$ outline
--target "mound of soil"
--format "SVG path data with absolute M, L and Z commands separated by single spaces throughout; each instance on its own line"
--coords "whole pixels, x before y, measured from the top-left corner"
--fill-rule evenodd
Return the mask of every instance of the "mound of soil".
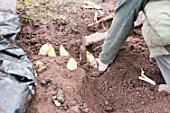
M 145 71 L 146 75 L 153 79 L 158 84 L 165 83 L 155 62 L 150 60 L 147 48 L 142 37 L 140 27 L 132 32 L 128 39 L 121 49 L 114 62 L 109 67 L 105 73 L 99 75 L 99 72 L 88 64 L 86 60 L 81 60 L 80 47 L 82 43 L 81 40 L 82 36 L 89 35 L 95 32 L 103 31 L 103 25 L 108 29 L 112 21 L 103 22 L 105 23 L 88 28 L 87 25 L 93 22 L 93 18 L 96 11 L 95 9 L 82 9 L 83 0 L 79 0 L 72 4 L 67 5 L 63 7 L 61 6 L 57 8 L 58 12 L 66 14 L 66 20 L 62 20 L 52 21 L 48 18 L 42 18 L 30 25 L 22 24 L 22 31 L 20 37 L 23 43 L 23 48 L 30 59 L 33 63 L 38 75 L 36 78 L 37 80 L 37 88 L 36 95 L 31 104 L 28 113 L 105 113 L 109 112 L 114 113 L 169 113 L 170 109 L 170 95 L 165 92 L 157 92 L 157 85 L 153 86 L 145 82 L 138 79 L 141 72 L 141 68 Z M 51 43 L 55 49 L 58 57 L 52 58 L 39 56 L 38 53 L 41 46 L 46 43 Z M 103 2 L 94 0 L 95 4 L 101 4 L 106 15 L 114 11 L 115 2 L 107 0 Z M 78 69 L 74 71 L 67 70 L 66 67 L 67 61 L 71 57 L 74 57 L 78 63 Z M 102 48 L 93 50 L 98 46 L 100 46 L 102 42 L 88 46 L 88 50 L 96 57 L 97 57 Z M 54 99 L 58 93 L 60 89 L 63 93 L 64 102 L 57 107 L 54 103 Z M 67 49 L 71 56 L 69 57 L 59 57 L 59 47 L 61 44 Z M 44 63 L 40 66 L 36 66 L 37 61 Z M 41 1 L 37 1 L 42 5 Z
M 162 80 L 161 74 L 155 63 L 156 62 L 150 62 L 149 59 L 147 50 L 141 38 L 133 34 L 129 37 L 129 41 L 127 41 L 119 53 L 117 57 L 113 63 L 108 69 L 105 73 L 98 77 L 93 77 L 92 70 L 86 73 L 86 77 L 84 77 L 83 83 L 80 92 L 82 98 L 92 109 L 96 113 L 103 113 L 107 112 L 120 113 L 168 113 L 170 110 L 169 103 L 169 99 L 170 95 L 164 92 L 159 93 L 156 86 L 153 86 L 140 80 L 139 79 L 141 67 L 145 71 L 147 76 L 148 76 L 159 84 L 164 83 L 163 78 Z

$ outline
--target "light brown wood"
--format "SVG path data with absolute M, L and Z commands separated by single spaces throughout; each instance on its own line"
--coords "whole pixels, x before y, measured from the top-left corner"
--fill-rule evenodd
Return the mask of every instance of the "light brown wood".
M 88 36 L 84 36 L 82 37 L 83 41 L 83 45 L 85 46 L 89 46 L 87 45 L 92 44 L 102 40 L 104 40 L 107 35 L 108 32 L 107 31 L 102 33 L 97 32 Z
M 112 13 L 108 15 L 95 22 L 88 25 L 88 27 L 93 26 L 100 23 L 108 20 L 113 19 L 114 13 Z

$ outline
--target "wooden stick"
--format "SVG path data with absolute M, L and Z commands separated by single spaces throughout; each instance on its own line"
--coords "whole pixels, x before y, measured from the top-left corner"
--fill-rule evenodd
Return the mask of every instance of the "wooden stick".
M 83 45 L 85 46 L 89 46 L 87 45 L 92 44 L 100 41 L 104 39 L 105 39 L 105 38 L 107 35 L 108 31 L 105 32 L 101 33 L 98 32 L 93 34 L 92 34 L 88 36 L 84 36 L 82 37 L 83 41 Z M 112 19 L 114 15 L 114 13 L 113 13 L 109 14 L 109 15 L 104 17 L 97 21 L 88 25 L 88 27 L 90 27 L 99 23 Z M 135 27 L 137 27 L 143 24 L 143 19 L 142 21 L 143 14 L 144 13 L 140 12 L 137 20 L 135 24 Z
M 100 23 L 108 20 L 113 19 L 114 15 L 114 13 L 112 13 L 108 15 L 93 23 L 89 24 L 88 23 L 88 27 L 90 27 Z M 144 16 L 143 12 L 140 12 L 137 19 L 134 23 L 134 27 L 137 27 L 143 25 L 144 20 Z
M 100 23 L 108 20 L 113 19 L 114 13 L 112 13 L 108 15 L 95 22 L 88 25 L 88 27 L 93 26 Z
M 84 36 L 82 37 L 83 41 L 83 45 L 85 46 L 89 46 L 87 45 L 92 44 L 102 40 L 105 39 L 106 35 L 107 36 L 108 31 L 107 31 L 103 33 L 96 32 L 98 33 L 95 33 L 88 36 Z

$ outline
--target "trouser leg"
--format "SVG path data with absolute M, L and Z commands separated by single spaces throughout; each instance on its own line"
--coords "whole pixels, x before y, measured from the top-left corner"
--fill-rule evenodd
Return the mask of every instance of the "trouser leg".
M 103 45 L 102 50 L 99 56 L 100 60 L 104 63 L 107 64 L 111 64 L 116 56 L 119 50 L 127 38 L 127 37 L 130 33 L 133 28 L 134 24 L 134 22 L 136 19 L 138 15 L 139 11 L 141 11 L 147 2 L 149 0 L 119 0 L 118 2 L 118 6 L 115 12 L 115 13 L 113 21 Z
M 159 68 L 160 68 L 160 70 L 167 85 L 170 86 L 170 55 L 162 55 L 164 56 L 159 56 L 155 58 Z M 165 48 L 170 52 L 170 45 Z

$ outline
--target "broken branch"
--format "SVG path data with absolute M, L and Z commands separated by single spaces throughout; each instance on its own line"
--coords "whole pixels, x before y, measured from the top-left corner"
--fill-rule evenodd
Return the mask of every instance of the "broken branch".
M 97 32 L 97 33 L 92 34 L 88 36 L 83 36 L 82 38 L 84 47 L 85 46 L 89 46 L 87 45 L 92 44 L 100 41 L 104 39 L 106 38 L 104 37 L 106 37 L 108 32 L 101 33 Z

